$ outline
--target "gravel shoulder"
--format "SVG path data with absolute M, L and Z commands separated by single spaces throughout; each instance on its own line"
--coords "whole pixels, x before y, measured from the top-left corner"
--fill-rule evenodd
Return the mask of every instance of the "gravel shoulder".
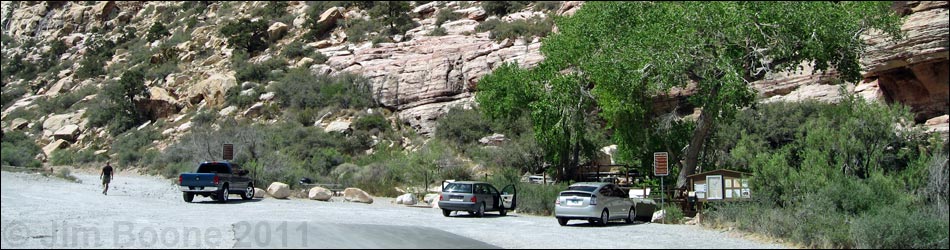
M 491 213 L 482 219 L 463 215 L 444 218 L 438 209 L 392 205 L 392 198 L 377 198 L 373 204 L 343 202 L 336 198 L 330 202 L 291 199 L 279 200 L 269 198 L 218 204 L 206 198 L 196 198 L 196 203 L 185 203 L 172 180 L 126 172 L 117 173 L 108 196 L 102 195 L 97 174 L 80 170 L 73 173 L 83 183 L 75 183 L 31 173 L 2 172 L 0 221 L 2 234 L 1 248 L 243 248 L 272 247 L 281 248 L 376 247 L 443 248 L 448 244 L 451 248 L 785 248 L 785 246 L 743 239 L 732 234 L 689 225 L 633 224 L 612 223 L 606 227 L 592 227 L 585 222 L 575 221 L 562 228 L 553 218 L 512 213 L 504 217 Z

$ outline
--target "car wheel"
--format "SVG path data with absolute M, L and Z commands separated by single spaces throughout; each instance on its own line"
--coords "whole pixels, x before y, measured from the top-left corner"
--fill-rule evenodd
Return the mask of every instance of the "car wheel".
M 229 193 L 229 189 L 228 186 L 223 186 L 220 192 L 218 201 L 221 203 L 226 203 L 228 200 Z
M 450 217 L 451 210 L 446 209 L 442 209 L 442 213 L 444 217 Z
M 485 204 L 483 203 L 481 203 L 477 212 L 476 211 L 476 216 L 479 217 L 483 217 L 485 213 Z
M 183 198 L 185 202 L 191 203 L 194 199 L 194 196 L 196 196 L 192 193 L 183 192 Z
M 558 222 L 560 226 L 566 226 L 567 222 L 568 224 L 569 219 L 563 218 L 557 218 Z
M 628 224 L 632 224 L 634 221 L 635 220 L 634 209 L 632 206 L 628 212 L 628 216 L 625 220 L 626 223 Z
M 499 211 L 500 215 L 502 216 L 506 216 L 507 214 L 507 210 L 503 208 L 502 207 Z
M 609 213 L 607 209 L 604 209 L 598 222 L 598 226 L 606 226 L 608 221 L 609 221 Z
M 254 185 L 248 185 L 248 186 L 245 191 L 242 195 L 242 199 L 244 200 L 248 200 L 253 199 L 255 190 L 253 186 Z

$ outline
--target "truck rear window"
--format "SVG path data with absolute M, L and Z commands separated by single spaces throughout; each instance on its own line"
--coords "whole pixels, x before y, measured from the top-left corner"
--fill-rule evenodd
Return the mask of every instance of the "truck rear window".
M 473 188 L 473 184 L 468 184 L 450 183 L 445 187 L 444 192 L 465 193 L 472 193 Z
M 213 173 L 230 174 L 230 169 L 226 164 L 220 163 L 206 163 L 200 165 L 197 170 L 197 173 Z

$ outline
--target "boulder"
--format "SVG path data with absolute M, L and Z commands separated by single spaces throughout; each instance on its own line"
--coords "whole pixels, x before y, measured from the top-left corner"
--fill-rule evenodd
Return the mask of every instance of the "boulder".
M 369 194 L 362 190 L 357 188 L 346 188 L 343 193 L 344 200 L 347 201 L 352 202 L 365 203 L 369 204 L 373 203 L 373 198 Z
M 53 134 L 54 139 L 75 142 L 76 138 L 79 134 L 81 132 L 78 125 L 71 124 L 62 127 Z
M 53 152 L 61 148 L 68 147 L 69 143 L 69 142 L 66 141 L 61 139 L 59 139 L 55 141 L 42 148 L 42 149 L 46 156 L 51 156 Z
M 144 110 L 146 115 L 152 120 L 156 120 L 168 117 L 178 113 L 181 109 L 182 105 L 174 95 L 164 88 L 156 87 L 149 87 L 149 97 L 147 100 L 143 100 L 137 103 L 141 110 Z
M 268 93 L 261 94 L 259 98 L 259 100 L 264 101 L 268 101 L 272 100 L 275 97 L 276 93 L 274 92 L 266 92 Z
M 328 189 L 321 187 L 314 187 L 309 190 L 308 198 L 311 200 L 328 201 L 331 199 L 333 192 Z
M 289 185 L 284 183 L 278 182 L 273 182 L 267 189 L 267 194 L 271 196 L 272 197 L 279 199 L 285 199 L 289 197 L 292 193 L 292 192 Z
M 10 129 L 15 130 L 23 129 L 26 128 L 29 122 L 26 120 L 22 118 L 15 118 L 10 124 Z
M 436 6 L 440 3 L 439 2 L 433 1 L 428 3 L 420 5 L 414 8 L 411 12 L 414 16 L 419 17 L 426 15 L 426 14 L 434 12 L 436 10 Z
M 235 106 L 229 106 L 219 111 L 218 114 L 221 116 L 228 116 L 237 111 L 237 107 Z
M 509 140 L 502 134 L 496 133 L 489 136 L 484 137 L 480 139 L 479 138 L 479 143 L 483 144 L 484 145 L 492 145 L 496 146 L 500 145 L 506 141 Z
M 80 131 L 85 129 L 86 122 L 82 119 L 82 117 L 86 110 L 81 110 L 76 112 L 72 113 L 53 115 L 43 121 L 42 125 L 44 130 L 43 133 L 43 137 L 51 137 L 55 133 L 64 127 L 68 125 L 78 125 L 78 128 Z
M 276 22 L 270 26 L 267 30 L 268 38 L 272 41 L 276 41 L 283 37 L 286 33 L 289 27 L 288 25 L 281 22 Z
M 191 86 L 187 93 L 188 102 L 194 105 L 200 103 L 201 101 L 205 101 L 209 107 L 214 107 L 219 106 L 225 103 L 225 96 L 228 89 L 237 85 L 234 75 L 234 72 L 227 72 L 225 73 L 213 73 L 207 78 Z
M 254 188 L 255 190 L 254 194 L 254 198 L 264 198 L 266 191 L 262 189 L 258 188 Z
M 264 104 L 260 102 L 258 102 L 253 105 L 243 112 L 243 116 L 246 117 L 255 117 L 259 115 L 264 106 Z
M 424 196 L 423 201 L 433 206 L 433 207 L 437 207 L 437 202 L 438 204 L 440 194 L 436 193 L 429 193 Z
M 297 63 L 296 61 L 295 67 L 300 68 L 304 68 L 308 67 L 314 63 L 314 59 L 307 57 L 303 57 L 305 58 L 301 58 Z
M 327 132 L 338 132 L 343 133 L 348 130 L 350 129 L 351 122 L 347 121 L 339 120 L 337 120 L 332 122 L 323 129 Z
M 325 32 L 330 29 L 336 26 L 337 20 L 343 17 L 343 12 L 342 14 L 341 8 L 333 7 L 328 9 L 321 14 L 316 26 L 319 29 L 314 32 L 319 33 L 317 34 Z
M 653 216 L 651 220 L 652 223 L 658 223 L 662 222 L 666 215 L 665 210 L 660 210 L 655 212 L 654 212 Z
M 411 193 L 407 193 L 397 197 L 395 201 L 397 203 L 395 204 L 410 205 L 414 205 L 418 202 L 415 196 Z

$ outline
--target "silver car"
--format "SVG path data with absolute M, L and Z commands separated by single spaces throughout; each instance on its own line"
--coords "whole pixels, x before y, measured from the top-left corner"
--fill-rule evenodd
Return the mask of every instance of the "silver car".
M 633 223 L 636 215 L 634 212 L 634 201 L 629 198 L 627 193 L 615 184 L 599 182 L 583 182 L 573 184 L 568 187 L 568 190 L 560 192 L 559 196 L 555 203 L 555 209 L 554 214 L 561 226 L 566 225 L 569 220 L 587 220 L 592 224 L 603 226 L 610 220 L 622 219 L 629 223 Z
M 480 217 L 484 216 L 486 211 L 498 211 L 500 215 L 505 216 L 507 212 L 515 209 L 517 204 L 515 185 L 508 185 L 500 192 L 492 185 L 486 182 L 456 181 L 445 186 L 442 193 L 439 197 L 438 205 L 442 210 L 444 216 L 449 217 L 452 211 L 466 211 L 473 215 Z

